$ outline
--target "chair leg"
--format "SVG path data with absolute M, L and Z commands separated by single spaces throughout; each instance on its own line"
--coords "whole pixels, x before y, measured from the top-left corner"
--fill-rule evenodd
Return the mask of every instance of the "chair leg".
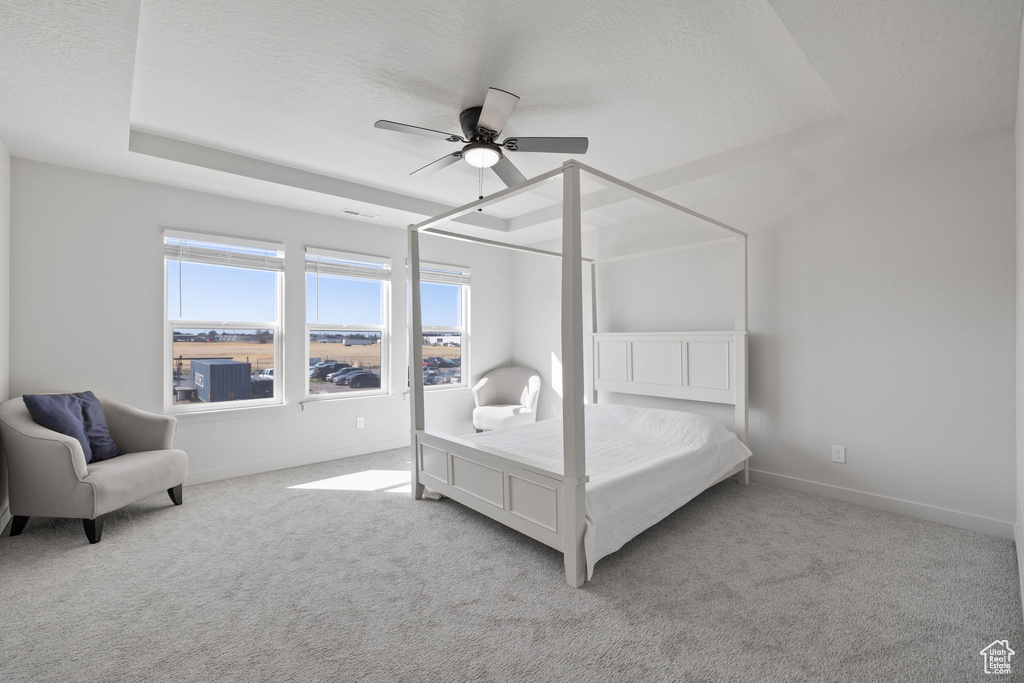
M 178 506 L 182 505 L 183 500 L 182 495 L 183 486 L 184 485 L 180 484 L 167 490 L 169 496 L 174 505 Z
M 91 544 L 95 544 L 100 542 L 102 535 L 104 519 L 103 514 L 93 519 L 85 519 L 83 520 L 85 532 L 90 543 Z
M 12 519 L 10 530 L 10 536 L 17 536 L 23 531 L 29 519 L 29 516 L 19 516 L 15 515 Z

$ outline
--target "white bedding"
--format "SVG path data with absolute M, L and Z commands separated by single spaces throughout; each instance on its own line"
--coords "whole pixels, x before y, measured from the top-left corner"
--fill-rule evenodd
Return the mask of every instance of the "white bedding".
M 584 541 L 589 579 L 597 561 L 620 548 L 631 539 L 692 499 L 749 456 L 751 452 L 736 436 L 714 420 L 690 413 L 615 405 L 586 405 L 586 473 L 591 477 L 586 487 L 586 521 Z M 561 473 L 563 469 L 562 419 L 553 419 L 507 429 L 481 433 L 460 438 L 477 445 L 500 449 L 534 461 L 546 469 Z

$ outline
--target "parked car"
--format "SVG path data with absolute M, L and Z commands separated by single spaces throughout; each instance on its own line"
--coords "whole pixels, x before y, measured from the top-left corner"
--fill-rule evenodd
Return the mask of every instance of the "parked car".
M 268 378 L 273 379 L 274 373 L 274 368 L 269 368 L 263 370 L 258 376 L 262 378 Z
M 366 368 L 350 367 L 335 372 L 328 375 L 327 380 L 339 385 L 343 385 L 348 376 L 357 372 L 365 372 Z
M 455 368 L 444 371 L 444 384 L 457 384 L 461 383 L 461 368 Z
M 381 382 L 380 377 L 371 371 L 352 373 L 345 378 L 345 383 L 353 389 L 358 389 L 366 387 L 381 387 Z
M 274 382 L 272 377 L 264 377 L 263 375 L 251 378 L 250 389 L 250 396 L 253 398 L 266 398 L 273 397 L 274 387 Z
M 350 364 L 338 362 L 327 362 L 316 365 L 310 373 L 310 379 L 325 379 L 328 374 L 351 366 Z
M 460 367 L 460 362 L 456 359 L 441 359 L 437 364 L 437 368 L 443 368 L 447 369 Z
M 334 371 L 327 374 L 325 377 L 326 381 L 332 382 L 339 376 L 349 371 L 358 370 L 364 368 L 358 368 L 351 366 L 347 366 Z
M 443 373 L 433 369 L 429 369 L 425 368 L 423 372 L 423 381 L 424 385 L 436 385 L 444 383 L 444 375 Z

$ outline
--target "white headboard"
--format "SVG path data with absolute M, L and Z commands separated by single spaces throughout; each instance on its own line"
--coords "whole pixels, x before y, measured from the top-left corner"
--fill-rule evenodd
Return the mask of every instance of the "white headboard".
M 737 405 L 746 402 L 746 332 L 729 331 L 700 332 L 620 333 L 593 333 L 593 368 L 594 390 Z

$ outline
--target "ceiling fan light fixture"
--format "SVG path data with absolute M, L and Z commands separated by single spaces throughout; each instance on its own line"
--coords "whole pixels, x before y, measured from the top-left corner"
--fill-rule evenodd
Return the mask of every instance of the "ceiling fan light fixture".
M 500 150 L 495 144 L 479 141 L 470 143 L 463 148 L 463 157 L 467 163 L 478 168 L 488 168 L 494 166 L 502 157 Z
M 510 153 L 530 152 L 577 155 L 586 153 L 589 143 L 587 137 L 510 137 L 496 144 L 520 98 L 512 93 L 491 87 L 488 91 L 483 104 L 466 108 L 458 115 L 463 136 L 445 132 L 381 119 L 374 124 L 375 128 L 437 139 L 462 145 L 460 151 L 454 151 L 412 172 L 409 176 L 426 176 L 465 160 L 469 165 L 480 169 L 491 168 L 507 187 L 522 183 L 526 179 L 510 160 Z

